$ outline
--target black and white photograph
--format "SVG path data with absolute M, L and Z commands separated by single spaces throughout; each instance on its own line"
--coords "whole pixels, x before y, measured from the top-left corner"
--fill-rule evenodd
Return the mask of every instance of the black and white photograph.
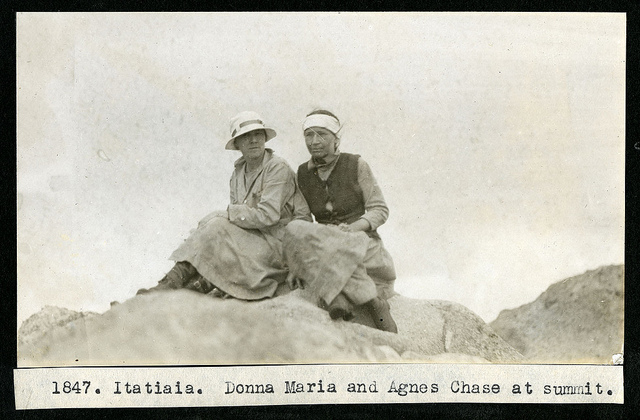
M 349 12 L 171 13 L 29 13 L 16 14 L 17 162 L 17 361 L 19 368 L 79 367 L 256 366 L 391 364 L 622 365 L 624 356 L 625 102 L 626 18 L 624 13 Z

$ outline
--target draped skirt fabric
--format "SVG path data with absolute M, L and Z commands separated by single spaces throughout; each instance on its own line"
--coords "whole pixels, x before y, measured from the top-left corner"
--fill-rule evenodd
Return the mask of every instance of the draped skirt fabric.
M 283 262 L 281 241 L 271 235 L 255 229 L 243 229 L 231 223 L 226 217 L 209 217 L 204 219 L 185 241 L 173 252 L 169 259 L 175 261 L 187 261 L 193 265 L 204 278 L 223 291 L 239 299 L 256 300 L 273 296 L 279 285 L 284 283 L 288 272 Z
M 283 252 L 291 275 L 303 280 L 309 290 L 327 304 L 331 303 L 339 293 L 343 293 L 356 305 L 362 304 L 377 296 L 381 285 L 384 290 L 390 290 L 393 294 L 393 282 L 395 278 L 395 271 L 392 259 L 384 248 L 380 239 L 368 237 L 364 232 L 343 232 L 336 227 L 300 221 L 292 221 L 287 225 L 283 242 Z

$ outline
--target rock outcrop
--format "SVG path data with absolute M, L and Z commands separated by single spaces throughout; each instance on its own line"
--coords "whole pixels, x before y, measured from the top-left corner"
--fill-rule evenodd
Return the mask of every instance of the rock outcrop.
M 186 291 L 159 292 L 135 297 L 113 307 L 102 315 L 67 317 L 74 320 L 59 327 L 46 322 L 37 329 L 39 313 L 28 320 L 31 327 L 20 330 L 18 361 L 20 367 L 69 365 L 88 366 L 111 365 L 215 365 L 263 363 L 349 363 L 359 362 L 510 363 L 521 361 L 522 356 L 488 327 L 481 318 L 462 306 L 451 302 L 418 300 L 397 296 L 390 299 L 391 310 L 400 330 L 398 335 L 371 328 L 372 321 L 359 312 L 353 322 L 332 321 L 326 312 L 310 301 L 303 291 L 299 291 L 257 302 L 245 302 L 232 299 L 224 300 Z
M 526 357 L 528 363 L 612 363 L 612 355 L 622 353 L 624 329 L 624 269 L 621 265 L 603 267 L 553 284 L 533 302 L 514 309 L 502 311 L 489 326 Z
M 78 312 L 63 308 L 47 305 L 39 312 L 26 319 L 21 325 L 18 332 L 18 346 L 23 347 L 32 343 L 36 343 L 45 336 L 48 332 L 60 327 L 67 326 L 73 329 L 77 323 L 83 326 L 84 320 L 98 314 L 93 312 Z

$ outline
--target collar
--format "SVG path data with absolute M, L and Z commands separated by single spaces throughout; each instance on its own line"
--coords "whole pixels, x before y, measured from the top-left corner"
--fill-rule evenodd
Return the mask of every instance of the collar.
M 336 151 L 336 155 L 335 153 L 332 158 L 328 160 L 326 158 L 324 163 L 316 163 L 312 157 L 308 162 L 308 170 L 312 170 L 316 168 L 324 168 L 333 166 L 338 159 L 340 155 L 340 151 Z

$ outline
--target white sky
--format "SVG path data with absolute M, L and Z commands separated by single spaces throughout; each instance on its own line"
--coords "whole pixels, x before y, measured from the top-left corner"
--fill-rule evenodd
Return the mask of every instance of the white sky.
M 166 258 L 208 211 L 227 207 L 230 170 L 238 154 L 224 150 L 229 118 L 243 110 L 256 110 L 279 132 L 269 144 L 295 168 L 308 157 L 300 130 L 304 115 L 319 105 L 333 110 L 345 124 L 341 150 L 360 154 L 372 167 L 391 210 L 390 220 L 379 230 L 395 261 L 398 274 L 397 291 L 409 297 L 452 300 L 463 304 L 490 322 L 503 310 L 532 301 L 553 282 L 607 264 L 623 264 L 624 212 L 624 140 L 625 20 L 624 14 L 398 13 L 126 14 L 32 13 L 17 15 L 18 170 L 18 323 L 47 304 L 103 312 L 112 300 L 125 300 L 141 287 L 152 286 L 172 265 Z

